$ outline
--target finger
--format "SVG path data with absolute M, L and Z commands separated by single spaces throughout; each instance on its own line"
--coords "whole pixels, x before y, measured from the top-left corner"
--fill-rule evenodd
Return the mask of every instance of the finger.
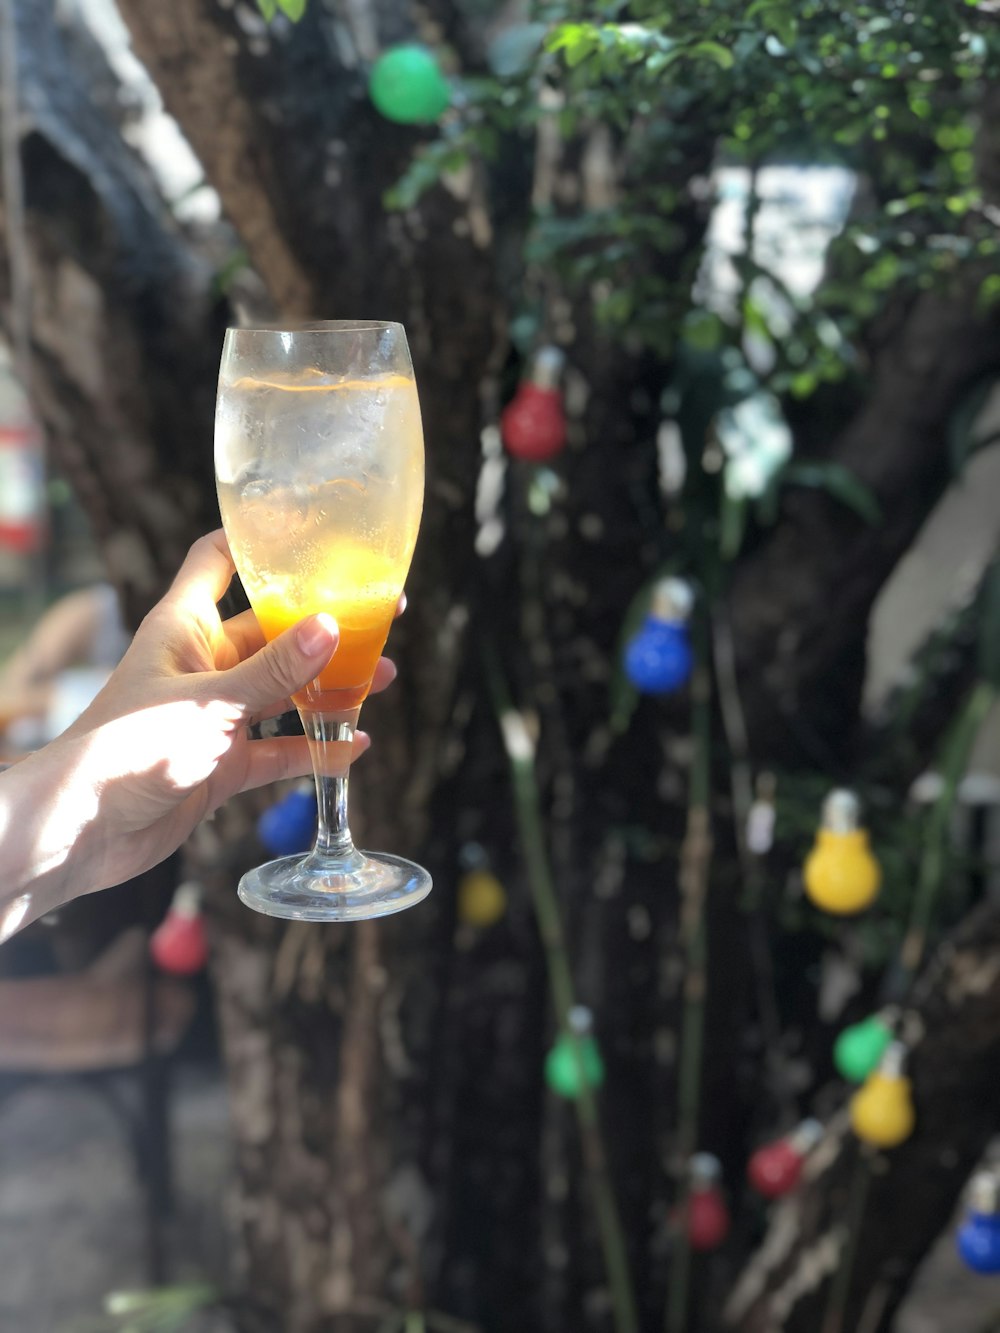
M 407 605 L 407 598 L 405 590 L 400 593 L 395 610 L 395 617 L 397 618 L 403 614 Z
M 276 781 L 309 775 L 312 771 L 311 757 L 305 736 L 252 741 L 248 747 L 247 771 L 240 791 L 247 791 Z M 365 731 L 355 731 L 350 759 L 352 765 L 371 745 L 370 736 Z
M 248 609 L 223 622 L 223 630 L 234 650 L 238 659 L 242 661 L 261 649 L 266 643 L 265 637 L 255 614 L 252 610 Z
M 167 594 L 168 599 L 200 611 L 208 600 L 214 608 L 229 587 L 235 568 L 223 530 L 220 528 L 199 538 L 191 547 Z
M 382 657 L 377 663 L 373 677 L 370 693 L 378 693 L 387 688 L 396 678 L 398 672 L 394 662 L 390 658 Z
M 318 613 L 303 620 L 224 674 L 226 694 L 244 709 L 248 716 L 274 706 L 315 679 L 331 659 L 338 643 L 339 633 L 335 622 L 325 613 Z
M 271 702 L 247 719 L 247 726 L 253 726 L 284 714 L 296 711 L 296 705 L 291 697 Z M 382 657 L 377 663 L 369 693 L 374 694 L 384 691 L 397 678 L 398 670 L 392 659 Z
M 276 781 L 309 775 L 312 770 L 311 759 L 307 741 L 304 736 L 251 741 L 247 748 L 247 763 L 245 776 L 240 791 L 247 791 Z
M 289 697 L 275 702 L 254 713 L 246 719 L 246 726 L 252 727 L 275 718 L 280 717 L 297 711 L 293 700 Z

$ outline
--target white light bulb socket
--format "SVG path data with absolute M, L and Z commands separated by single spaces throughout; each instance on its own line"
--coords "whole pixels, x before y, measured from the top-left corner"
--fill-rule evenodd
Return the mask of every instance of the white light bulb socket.
M 171 904 L 171 913 L 184 918 L 194 918 L 200 915 L 202 895 L 201 886 L 193 882 L 184 882 L 176 889 Z
M 881 1058 L 878 1068 L 878 1073 L 883 1077 L 891 1079 L 904 1077 L 908 1053 L 907 1048 L 902 1042 L 892 1041 L 886 1048 Z
M 570 1008 L 567 1015 L 567 1026 L 570 1032 L 579 1037 L 589 1035 L 593 1028 L 593 1014 L 587 1006 L 579 1004 Z
M 806 1156 L 821 1139 L 824 1131 L 822 1123 L 815 1118 L 808 1118 L 800 1123 L 789 1137 L 789 1143 L 802 1157 Z
M 649 615 L 659 621 L 673 623 L 686 623 L 690 616 L 694 601 L 694 595 L 690 585 L 684 580 L 674 577 L 659 579 L 653 586 Z
M 718 1158 L 712 1154 L 700 1151 L 692 1156 L 689 1163 L 689 1176 L 692 1186 L 707 1186 L 720 1180 L 722 1168 Z
M 565 354 L 557 347 L 548 345 L 539 349 L 534 357 L 529 380 L 538 388 L 548 390 L 556 388 L 560 381 L 565 364 Z
M 972 1178 L 968 1192 L 968 1207 L 977 1214 L 996 1215 L 1000 1214 L 1000 1172 L 995 1169 L 978 1171 Z
M 835 789 L 829 793 L 823 805 L 822 816 L 823 827 L 829 831 L 839 834 L 855 832 L 860 827 L 860 803 L 855 793 L 848 789 Z

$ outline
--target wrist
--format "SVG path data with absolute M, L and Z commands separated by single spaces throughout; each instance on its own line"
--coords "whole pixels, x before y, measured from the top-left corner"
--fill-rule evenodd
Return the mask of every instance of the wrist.
M 92 828 L 98 811 L 98 790 L 87 778 L 87 745 L 79 741 L 59 739 L 0 773 L 0 842 L 4 872 L 0 890 L 0 943 L 22 927 L 73 898 L 97 886 L 89 882 L 90 845 L 93 840 Z

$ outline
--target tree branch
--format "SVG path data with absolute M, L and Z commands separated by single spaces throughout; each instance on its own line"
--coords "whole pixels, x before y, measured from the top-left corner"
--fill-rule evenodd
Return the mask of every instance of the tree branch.
M 946 439 L 948 420 L 964 390 L 1000 358 L 1000 318 L 976 315 L 975 294 L 982 274 L 970 272 L 961 290 L 946 294 L 928 293 L 915 300 L 896 337 L 875 353 L 867 402 L 831 445 L 828 456 L 849 469 L 877 496 L 886 517 L 871 527 L 823 493 L 791 492 L 785 497 L 780 524 L 739 564 L 729 596 L 752 750 L 759 759 L 818 763 L 832 770 L 846 761 L 854 745 L 864 671 L 867 620 L 878 592 L 908 548 L 950 479 Z

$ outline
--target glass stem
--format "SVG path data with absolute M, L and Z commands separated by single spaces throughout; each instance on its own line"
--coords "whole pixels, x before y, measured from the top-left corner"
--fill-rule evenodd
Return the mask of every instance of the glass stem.
M 348 824 L 348 793 L 351 750 L 360 707 L 348 711 L 329 713 L 300 710 L 300 715 L 312 758 L 318 806 L 317 833 L 312 855 L 321 858 L 352 859 L 356 854 Z

